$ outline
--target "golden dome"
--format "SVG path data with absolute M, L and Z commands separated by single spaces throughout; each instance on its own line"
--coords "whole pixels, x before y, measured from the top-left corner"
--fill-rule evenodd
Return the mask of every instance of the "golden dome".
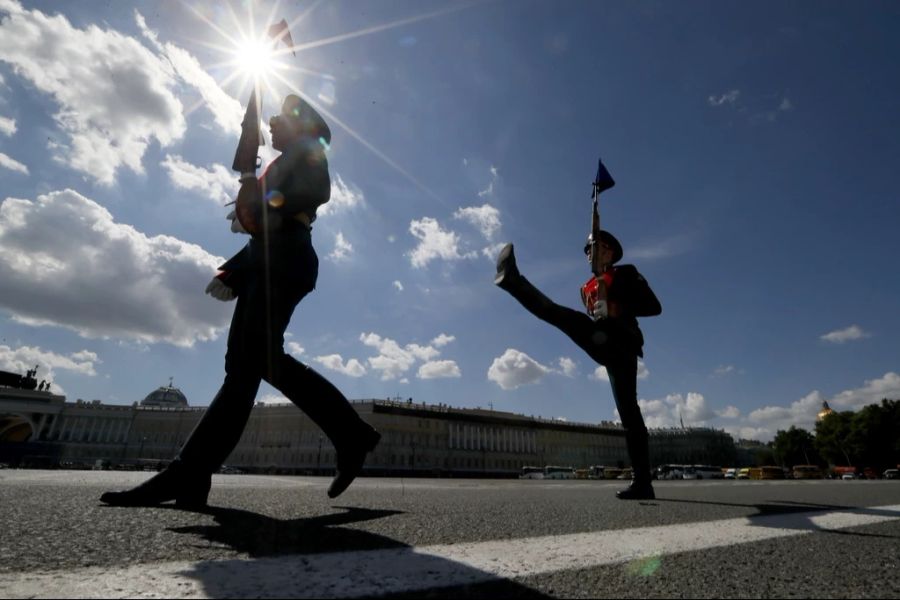
M 823 405 L 822 409 L 817 414 L 817 421 L 821 421 L 828 415 L 834 412 L 828 405 L 827 401 L 823 401 Z

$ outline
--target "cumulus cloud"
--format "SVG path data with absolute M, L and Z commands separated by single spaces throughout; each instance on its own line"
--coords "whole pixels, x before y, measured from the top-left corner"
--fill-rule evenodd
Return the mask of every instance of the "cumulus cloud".
M 295 356 L 300 356 L 305 353 L 305 349 L 299 344 L 297 342 L 289 341 L 285 345 L 289 353 Z
M 178 155 L 167 155 L 160 164 L 168 174 L 170 181 L 178 188 L 198 192 L 209 199 L 218 203 L 229 202 L 236 196 L 238 185 L 235 173 L 219 164 L 212 164 L 208 169 L 191 164 Z
M 6 198 L 0 206 L 0 279 L 3 283 L 0 305 L 17 321 L 37 325 L 54 325 L 70 329 L 88 338 L 114 338 L 190 346 L 196 341 L 214 339 L 227 324 L 230 306 L 213 300 L 203 294 L 204 287 L 224 259 L 208 253 L 200 247 L 169 236 L 148 236 L 125 224 L 117 223 L 105 208 L 71 189 L 41 195 L 34 201 Z
M 451 261 L 471 258 L 476 254 L 472 253 L 464 254 L 460 252 L 460 239 L 458 233 L 443 230 L 436 219 L 429 217 L 425 217 L 419 220 L 412 220 L 408 231 L 419 240 L 417 247 L 407 254 L 410 258 L 412 266 L 416 268 L 424 267 L 433 260 L 440 259 Z
M 850 341 L 858 340 L 870 337 L 870 334 L 864 331 L 858 325 L 852 325 L 844 329 L 836 330 L 820 336 L 820 339 L 826 342 L 837 344 L 841 344 Z
M 432 361 L 440 355 L 439 348 L 453 341 L 456 337 L 441 333 L 427 346 L 411 343 L 401 347 L 396 341 L 373 333 L 362 333 L 360 339 L 364 345 L 374 348 L 378 351 L 378 355 L 367 359 L 367 363 L 371 369 L 381 372 L 381 379 L 385 381 L 398 379 L 413 367 L 418 360 L 423 362 L 417 374 L 418 378 L 455 377 L 454 372 L 459 373 L 458 367 L 454 361 Z
M 15 120 L 6 117 L 0 116 L 0 133 L 8 137 L 12 136 L 16 132 L 17 128 Z
M 458 209 L 454 214 L 454 218 L 467 221 L 477 228 L 485 238 L 490 241 L 501 226 L 499 210 L 489 204 L 485 204 L 479 207 L 467 207 Z
M 705 398 L 702 394 L 691 392 L 685 395 L 679 394 L 669 394 L 663 399 L 639 400 L 639 404 L 647 426 L 656 428 L 680 426 L 682 422 L 688 427 L 708 426 L 708 421 L 716 416 L 715 412 L 709 407 Z
M 421 379 L 450 378 L 457 378 L 461 377 L 461 372 L 456 362 L 451 360 L 441 360 L 439 361 L 430 361 L 425 363 L 420 366 L 417 373 L 417 377 Z
M 4 153 L 0 152 L 0 167 L 28 175 L 29 171 L 26 165 L 10 157 Z
M 328 256 L 328 258 L 336 262 L 348 260 L 353 250 L 353 246 L 345 238 L 342 232 L 339 231 L 335 236 L 335 245 L 333 250 Z
M 883 398 L 900 398 L 900 375 L 894 372 L 887 372 L 881 377 L 865 381 L 861 387 L 846 390 L 829 397 L 816 390 L 786 405 L 768 405 L 755 409 L 745 416 L 736 406 L 728 405 L 721 409 L 714 409 L 702 394 L 692 392 L 685 394 L 670 394 L 660 399 L 640 399 L 639 403 L 646 425 L 653 428 L 681 427 L 682 421 L 685 427 L 720 427 L 737 439 L 751 439 L 766 442 L 771 441 L 779 430 L 788 430 L 792 425 L 813 432 L 816 418 L 825 401 L 836 410 L 848 410 L 857 411 L 868 405 L 880 403 Z
M 330 201 L 318 208 L 317 215 L 322 215 L 335 214 L 341 212 L 352 210 L 364 204 L 364 196 L 362 192 L 354 186 L 346 184 L 339 175 L 335 175 L 332 179 Z
M 609 381 L 609 376 L 606 368 L 602 366 L 598 366 L 593 372 L 590 377 L 593 379 L 600 381 Z M 643 380 L 649 378 L 649 371 L 642 359 L 638 358 L 637 377 L 638 380 Z
M 393 285 L 398 292 L 403 292 L 404 288 L 403 284 L 398 280 L 393 280 Z
M 143 16 L 136 11 L 135 20 L 144 37 L 166 61 L 178 79 L 196 90 L 202 99 L 198 106 L 206 109 L 213 117 L 218 128 L 227 134 L 240 135 L 244 109 L 239 102 L 223 91 L 212 76 L 201 66 L 198 60 L 185 50 L 171 43 L 161 43 L 156 32 L 149 29 Z M 265 152 L 272 146 L 268 145 L 260 148 L 264 161 L 266 158 Z M 263 127 L 263 134 L 268 131 Z
M 515 349 L 509 348 L 499 357 L 494 359 L 487 373 L 488 380 L 496 382 L 503 390 L 511 390 L 526 385 L 536 383 L 545 375 L 553 371 L 552 369 L 539 363 L 525 353 Z
M 573 377 L 577 370 L 577 366 L 576 362 L 572 359 L 568 357 L 560 357 L 558 361 L 561 373 L 569 377 Z
M 314 357 L 316 361 L 329 369 L 351 377 L 360 377 L 366 374 L 366 368 L 356 359 L 349 359 L 345 364 L 340 354 L 334 354 L 330 355 Z
M 68 142 L 54 146 L 56 160 L 104 184 L 112 184 L 118 169 L 124 167 L 139 173 L 143 171 L 141 160 L 148 145 L 154 140 L 164 147 L 182 137 L 186 127 L 181 104 L 172 91 L 176 82 L 169 62 L 154 54 L 136 40 L 117 32 L 92 25 L 82 29 L 76 28 L 62 15 L 48 15 L 38 10 L 27 10 L 14 0 L 6 0 L 2 6 L 7 15 L 0 24 L 0 58 L 13 66 L 15 73 L 41 92 L 51 96 L 60 108 L 53 117 L 61 131 L 68 136 Z
M 39 378 L 48 379 L 52 376 L 53 369 L 65 370 L 88 376 L 97 376 L 95 365 L 100 362 L 96 353 L 86 350 L 64 355 L 44 350 L 39 347 L 24 346 L 16 348 L 0 344 L 0 370 L 12 371 L 23 375 L 37 365 Z

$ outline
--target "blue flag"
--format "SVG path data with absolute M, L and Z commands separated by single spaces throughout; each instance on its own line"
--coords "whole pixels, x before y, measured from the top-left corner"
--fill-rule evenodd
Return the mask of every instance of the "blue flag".
M 602 160 L 598 160 L 598 168 L 594 183 L 593 184 L 593 192 L 592 197 L 596 197 L 601 192 L 614 186 L 615 182 L 606 168 L 603 164 Z

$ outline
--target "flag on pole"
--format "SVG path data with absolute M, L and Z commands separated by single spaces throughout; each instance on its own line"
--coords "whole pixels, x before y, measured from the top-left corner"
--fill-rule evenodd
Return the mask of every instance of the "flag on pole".
M 277 45 L 277 41 L 283 41 L 287 47 L 291 49 L 293 55 L 296 56 L 294 49 L 294 45 L 291 34 L 288 29 L 288 25 L 285 19 L 282 19 L 281 21 L 270 26 L 268 30 L 268 36 L 274 40 Z
M 601 192 L 614 186 L 615 182 L 606 168 L 603 164 L 602 160 L 598 159 L 598 168 L 594 183 L 593 184 L 593 189 L 592 198 L 596 197 Z

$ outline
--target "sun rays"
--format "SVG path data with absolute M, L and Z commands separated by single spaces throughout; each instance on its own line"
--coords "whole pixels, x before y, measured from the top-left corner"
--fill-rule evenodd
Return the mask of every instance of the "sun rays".
M 272 24 L 280 21 L 281 3 L 277 1 L 263 18 L 254 12 L 254 3 L 246 2 L 246 14 L 238 15 L 229 3 L 226 10 L 230 23 L 228 31 L 185 1 L 184 6 L 203 22 L 221 39 L 217 42 L 200 39 L 193 41 L 213 50 L 222 56 L 222 61 L 207 65 L 208 69 L 225 72 L 217 84 L 223 89 L 232 89 L 240 99 L 252 85 L 258 88 L 262 96 L 277 104 L 284 95 L 295 92 L 322 114 L 391 168 L 433 198 L 443 203 L 443 199 L 415 177 L 335 113 L 335 89 L 339 82 L 335 76 L 303 66 L 299 54 L 305 51 L 443 16 L 469 8 L 478 3 L 461 3 L 437 10 L 376 25 L 350 32 L 292 45 L 287 43 L 293 33 L 293 41 L 308 39 L 310 33 L 305 26 L 308 17 L 321 4 L 321 0 L 315 0 L 300 15 L 287 21 L 287 27 L 270 37 L 267 33 Z M 311 86 L 331 92 L 314 94 L 307 91 Z

